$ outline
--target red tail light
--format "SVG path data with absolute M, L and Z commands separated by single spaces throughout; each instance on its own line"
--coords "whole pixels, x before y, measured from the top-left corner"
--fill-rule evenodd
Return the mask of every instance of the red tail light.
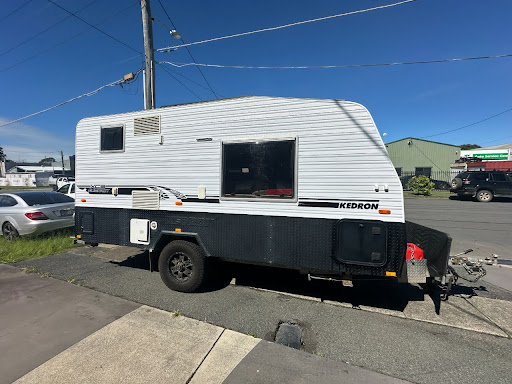
M 25 213 L 25 216 L 31 220 L 46 220 L 49 218 L 42 212 L 32 212 L 30 213 Z

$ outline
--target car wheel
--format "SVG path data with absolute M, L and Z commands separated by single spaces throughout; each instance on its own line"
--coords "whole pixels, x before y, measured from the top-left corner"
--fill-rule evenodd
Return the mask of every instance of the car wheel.
M 487 190 L 481 190 L 477 192 L 476 197 L 477 201 L 482 202 L 488 202 L 492 201 L 493 197 L 493 193 L 491 191 Z
M 5 239 L 9 241 L 12 241 L 19 237 L 19 234 L 15 227 L 9 222 L 5 222 L 2 227 L 2 234 Z
M 205 266 L 206 262 L 206 258 L 201 248 L 197 245 L 188 241 L 176 240 L 166 245 L 161 252 L 159 259 L 159 272 L 163 281 L 170 289 L 181 292 L 192 292 L 196 291 L 202 286 L 206 279 Z

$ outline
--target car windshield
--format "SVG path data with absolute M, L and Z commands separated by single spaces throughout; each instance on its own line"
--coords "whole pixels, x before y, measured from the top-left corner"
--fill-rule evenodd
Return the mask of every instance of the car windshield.
M 44 205 L 74 202 L 74 199 L 66 195 L 60 193 L 52 192 L 23 192 L 16 194 L 21 198 L 30 206 L 39 205 Z

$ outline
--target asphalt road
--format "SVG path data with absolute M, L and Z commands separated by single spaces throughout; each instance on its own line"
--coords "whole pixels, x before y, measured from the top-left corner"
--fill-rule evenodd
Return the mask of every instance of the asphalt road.
M 452 255 L 468 249 L 474 249 L 473 253 L 467 255 L 471 257 L 480 258 L 490 257 L 493 253 L 498 254 L 500 258 L 512 260 L 512 199 L 499 201 L 493 201 L 489 203 L 480 203 L 472 201 L 466 201 L 443 199 L 423 199 L 405 198 L 405 205 L 406 220 L 410 221 L 448 233 L 452 238 Z

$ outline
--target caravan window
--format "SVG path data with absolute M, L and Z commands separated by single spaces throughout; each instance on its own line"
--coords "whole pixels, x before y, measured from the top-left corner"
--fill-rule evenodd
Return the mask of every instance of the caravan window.
M 281 141 L 263 141 L 228 143 L 223 143 L 222 196 L 225 197 L 288 199 L 294 198 L 295 192 L 295 140 L 285 140 Z
M 124 150 L 124 126 L 118 126 L 116 127 L 101 127 L 101 151 L 120 151 Z

